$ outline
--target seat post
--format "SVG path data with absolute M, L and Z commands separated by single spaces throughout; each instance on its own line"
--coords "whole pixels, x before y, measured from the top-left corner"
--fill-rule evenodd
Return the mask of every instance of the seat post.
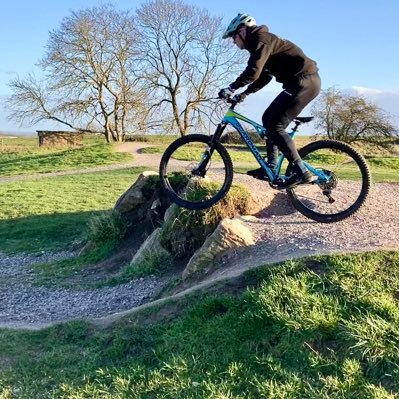
M 297 120 L 294 120 L 295 126 L 292 130 L 293 132 L 297 132 L 298 128 L 301 124 L 301 122 Z

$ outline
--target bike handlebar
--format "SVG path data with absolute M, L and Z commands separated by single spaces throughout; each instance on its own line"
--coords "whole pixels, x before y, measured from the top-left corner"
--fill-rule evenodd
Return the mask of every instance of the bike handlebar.
M 234 109 L 235 107 L 239 102 L 232 99 L 232 97 L 228 97 L 230 98 L 226 98 L 225 101 L 229 104 L 231 104 L 230 109 Z
M 222 98 L 220 97 L 216 97 L 211 99 L 224 100 L 226 103 L 231 104 L 230 108 L 232 109 L 236 108 L 234 107 L 240 102 L 233 100 L 233 97 L 228 97 Z

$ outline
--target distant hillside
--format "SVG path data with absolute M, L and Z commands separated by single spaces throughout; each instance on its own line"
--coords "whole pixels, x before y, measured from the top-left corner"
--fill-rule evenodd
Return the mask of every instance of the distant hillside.
M 38 134 L 35 132 L 16 132 L 4 131 L 0 131 L 0 136 L 4 136 L 11 137 L 9 136 L 18 137 L 24 137 L 35 136 Z

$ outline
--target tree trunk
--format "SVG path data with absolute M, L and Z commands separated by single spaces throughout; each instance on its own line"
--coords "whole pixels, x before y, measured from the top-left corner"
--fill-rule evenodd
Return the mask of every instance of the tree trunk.
M 178 127 L 179 132 L 181 136 L 184 136 L 186 132 L 179 116 L 179 110 L 177 104 L 176 97 L 173 93 L 172 96 L 172 106 L 174 119 Z

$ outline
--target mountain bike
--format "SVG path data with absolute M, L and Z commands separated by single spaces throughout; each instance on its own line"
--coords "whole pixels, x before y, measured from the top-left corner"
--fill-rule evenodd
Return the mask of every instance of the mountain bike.
M 171 200 L 180 206 L 192 210 L 202 210 L 210 207 L 225 197 L 231 187 L 233 179 L 233 163 L 230 155 L 221 141 L 226 128 L 229 124 L 237 131 L 265 173 L 264 180 L 268 181 L 271 188 L 278 189 L 278 181 L 291 175 L 292 165 L 284 161 L 284 157 L 280 152 L 277 165 L 274 171 L 270 168 L 250 136 L 248 131 L 244 129 L 240 121 L 250 124 L 262 139 L 267 139 L 267 132 L 264 127 L 235 111 L 237 103 L 231 98 L 226 100 L 230 105 L 222 120 L 217 126 L 213 135 L 193 134 L 181 137 L 169 145 L 162 156 L 159 169 L 161 185 Z M 299 153 L 309 171 L 316 176 L 311 183 L 302 184 L 286 190 L 288 197 L 295 208 L 305 216 L 316 221 L 325 223 L 338 222 L 354 214 L 364 203 L 370 190 L 371 176 L 368 166 L 363 156 L 351 146 L 343 142 L 332 140 L 314 141 L 300 149 Z M 311 121 L 314 117 L 296 117 L 293 121 L 295 125 L 289 133 L 293 139 L 300 125 Z M 237 151 L 231 153 L 234 158 Z M 281 172 L 285 167 L 285 174 Z

